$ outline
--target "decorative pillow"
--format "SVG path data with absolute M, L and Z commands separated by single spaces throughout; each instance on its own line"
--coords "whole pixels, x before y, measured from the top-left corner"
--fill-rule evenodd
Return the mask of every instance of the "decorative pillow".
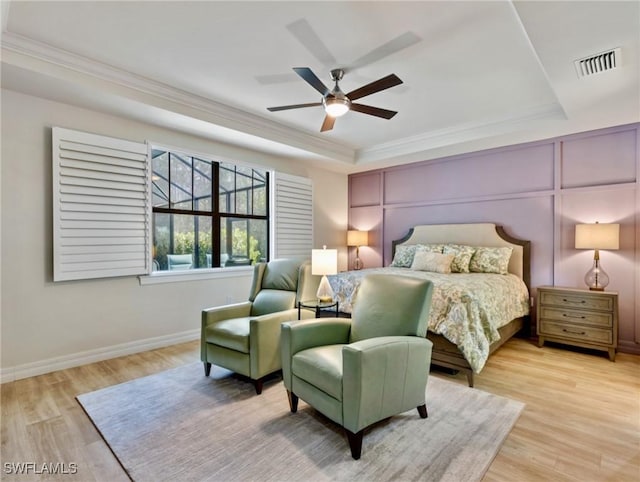
M 453 273 L 469 273 L 469 265 L 472 257 L 475 251 L 475 248 L 470 246 L 453 244 L 448 244 L 444 246 L 443 253 L 446 254 L 452 254 L 454 258 L 451 267 Z
M 509 262 L 513 249 L 512 247 L 477 247 L 469 266 L 471 272 L 489 273 L 508 274 L 508 268 Z
M 415 253 L 411 269 L 414 270 L 426 271 L 440 273 L 451 273 L 451 266 L 454 256 L 449 254 L 436 253 L 421 249 L 417 249 Z
M 409 268 L 412 264 L 417 245 L 397 245 L 396 248 L 394 257 L 392 263 L 389 265 L 392 267 L 404 267 Z
M 443 253 L 444 244 L 418 244 L 416 249 L 421 249 L 429 252 L 438 253 Z

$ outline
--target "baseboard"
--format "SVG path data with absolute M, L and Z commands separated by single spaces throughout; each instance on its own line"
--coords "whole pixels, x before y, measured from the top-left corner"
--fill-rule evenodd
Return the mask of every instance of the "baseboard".
M 640 343 L 636 343 L 629 341 L 619 341 L 617 351 L 620 353 L 626 353 L 640 355 Z
M 174 334 L 150 338 L 72 354 L 0 369 L 0 383 L 4 383 L 74 367 L 118 357 L 181 343 L 195 340 L 200 338 L 200 328 Z

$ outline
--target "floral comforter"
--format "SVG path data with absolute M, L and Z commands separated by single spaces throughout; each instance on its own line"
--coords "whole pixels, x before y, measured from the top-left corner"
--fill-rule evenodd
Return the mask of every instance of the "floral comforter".
M 474 372 L 479 373 L 488 359 L 490 345 L 500 338 L 498 329 L 514 319 L 529 314 L 529 293 L 523 281 L 514 275 L 474 273 L 465 273 L 443 274 L 413 270 L 406 268 L 384 267 L 345 272 L 327 277 L 334 292 L 334 297 L 339 303 L 339 310 L 350 314 L 356 298 L 359 284 L 364 276 L 374 273 L 395 274 L 431 280 L 435 286 L 429 318 L 429 330 L 443 336 L 457 346 L 469 363 Z

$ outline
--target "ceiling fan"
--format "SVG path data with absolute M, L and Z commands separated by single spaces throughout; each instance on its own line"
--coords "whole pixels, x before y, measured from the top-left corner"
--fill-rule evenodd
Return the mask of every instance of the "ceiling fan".
M 326 115 L 320 131 L 324 132 L 332 129 L 336 118 L 345 114 L 350 110 L 390 120 L 398 112 L 352 102 L 358 99 L 401 84 L 403 80 L 392 74 L 363 86 L 346 94 L 342 92 L 338 84 L 343 77 L 344 73 L 343 69 L 335 69 L 331 71 L 331 77 L 336 86 L 330 91 L 309 67 L 292 68 L 301 78 L 322 94 L 321 102 L 272 107 L 266 108 L 272 112 L 293 109 L 320 106 L 324 107 Z

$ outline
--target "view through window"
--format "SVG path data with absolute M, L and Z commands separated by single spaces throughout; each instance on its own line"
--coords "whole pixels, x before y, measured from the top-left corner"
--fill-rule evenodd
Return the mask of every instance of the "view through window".
M 207 159 L 178 152 L 159 149 L 152 149 L 153 271 L 170 271 L 248 265 L 268 259 L 269 250 L 269 176 L 267 171 Z

